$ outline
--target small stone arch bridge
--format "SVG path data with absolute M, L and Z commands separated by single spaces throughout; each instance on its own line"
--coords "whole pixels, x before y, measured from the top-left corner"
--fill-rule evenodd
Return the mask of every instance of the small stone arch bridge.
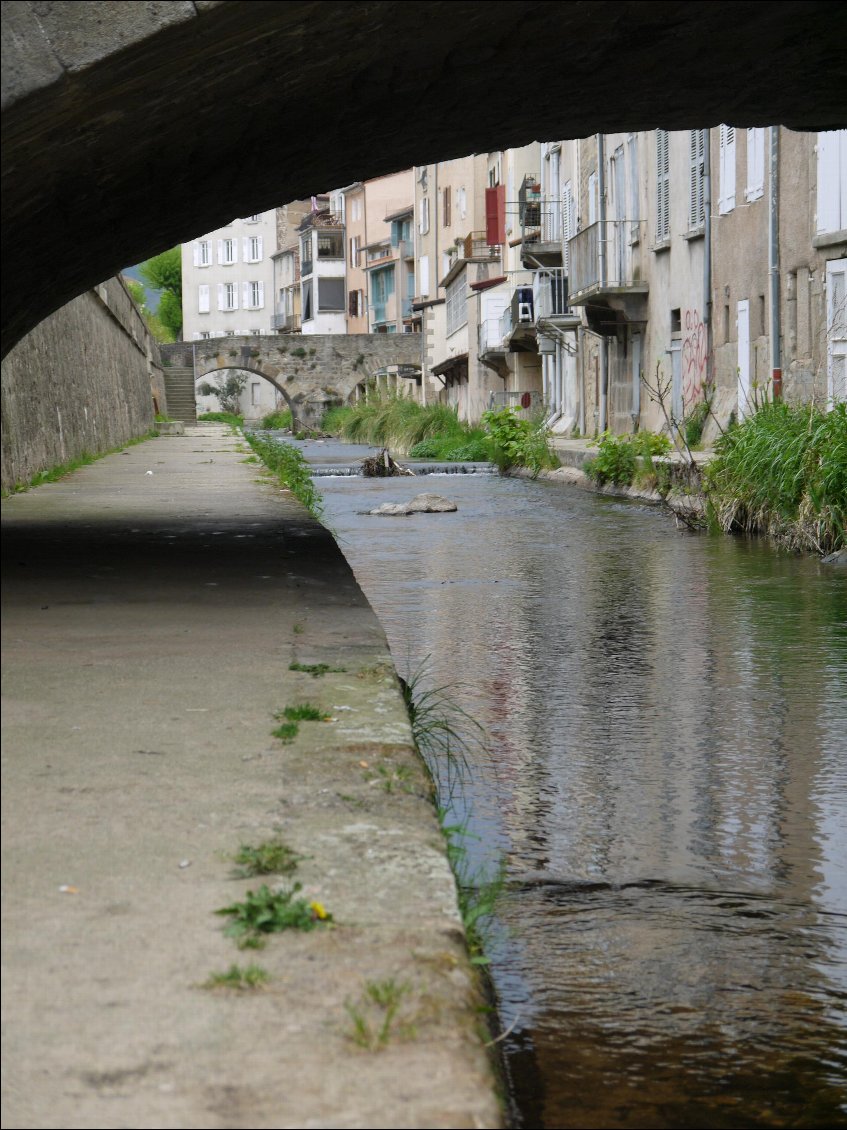
M 421 337 L 413 334 L 339 334 L 335 335 L 288 335 L 230 336 L 161 346 L 162 359 L 171 367 L 193 368 L 195 382 L 200 378 L 225 369 L 239 369 L 262 376 L 281 392 L 290 408 L 296 427 L 316 427 L 327 408 L 354 400 L 361 390 L 376 382 L 383 388 L 402 391 L 421 377 Z

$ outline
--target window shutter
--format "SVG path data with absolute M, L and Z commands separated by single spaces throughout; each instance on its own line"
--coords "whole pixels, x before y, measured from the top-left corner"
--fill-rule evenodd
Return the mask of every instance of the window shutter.
M 719 199 L 719 214 L 725 214 L 733 210 L 735 206 L 735 181 L 736 177 L 735 136 L 735 128 L 721 124 L 719 132 L 720 142 L 720 153 L 719 170 L 720 176 Z
M 249 237 L 242 237 L 242 246 L 243 262 L 249 262 L 253 259 L 250 254 L 250 241 Z
M 357 298 L 358 292 L 351 291 L 348 296 L 348 317 L 357 317 Z
M 200 285 L 198 288 L 198 309 L 199 313 L 210 313 L 210 289 L 209 285 Z
M 223 265 L 224 261 L 224 242 L 222 238 L 217 241 L 217 247 L 218 263 Z
M 747 180 L 746 199 L 750 201 L 758 199 L 764 194 L 764 146 L 765 130 L 761 127 L 747 129 Z
M 193 265 L 196 267 L 200 265 L 200 251 L 198 242 L 195 241 L 193 248 Z
M 251 301 L 250 286 L 250 282 L 242 282 L 242 305 L 244 309 L 249 309 L 252 305 Z
M 264 282 L 259 280 L 258 289 L 258 308 L 263 310 L 264 306 Z
M 663 243 L 669 239 L 670 229 L 670 190 L 669 163 L 669 139 L 668 130 L 658 129 L 656 133 L 657 155 L 656 175 L 657 191 L 656 216 L 656 232 L 655 239 L 657 243 Z
M 486 242 L 491 246 L 505 244 L 505 185 L 496 185 L 485 189 L 486 228 Z
M 449 227 L 451 223 L 451 188 L 448 184 L 443 191 L 443 226 Z
M 569 180 L 564 186 L 562 192 L 562 264 L 564 273 L 567 274 L 569 269 L 569 247 L 568 242 L 573 236 L 572 220 L 573 206 L 572 184 Z
M 257 237 L 257 261 L 261 261 L 263 258 L 263 237 L 261 235 Z
M 688 220 L 689 230 L 696 230 L 704 223 L 703 169 L 704 159 L 704 130 L 689 130 L 690 140 L 689 169 L 689 215 Z
M 217 283 L 217 306 L 218 310 L 223 311 L 225 308 L 225 300 L 224 283 Z
M 847 130 L 818 132 L 817 149 L 817 208 L 816 233 L 836 232 L 847 226 Z
M 429 268 L 429 256 L 421 256 L 418 262 L 418 292 L 420 296 L 425 297 L 429 295 L 430 291 Z

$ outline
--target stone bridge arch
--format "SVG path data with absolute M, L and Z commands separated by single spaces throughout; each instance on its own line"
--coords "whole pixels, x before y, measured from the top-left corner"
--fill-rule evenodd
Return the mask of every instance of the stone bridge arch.
M 847 126 L 843 99 L 847 8 L 818 0 L 667 2 L 660 5 L 606 0 L 585 4 L 525 0 L 522 4 L 443 0 L 421 3 L 272 2 L 268 0 L 207 0 L 203 3 L 20 2 L 3 5 L 2 127 L 3 351 L 54 310 L 127 265 L 242 216 L 324 188 L 448 158 L 525 144 L 535 138 L 582 137 L 599 131 L 705 127 L 725 121 L 740 127 L 780 123 L 799 130 Z M 392 98 L 360 79 L 388 65 L 392 72 Z M 525 85 L 540 96 L 515 95 Z M 499 81 L 503 74 L 516 74 L 519 82 Z
M 162 347 L 162 356 L 173 365 L 193 367 L 195 381 L 220 370 L 235 369 L 247 371 L 265 379 L 282 393 L 292 411 L 295 426 L 316 428 L 324 412 L 333 405 L 347 403 L 361 386 L 392 370 L 420 371 L 421 341 L 419 334 L 342 334 L 336 335 L 286 335 L 230 336 Z

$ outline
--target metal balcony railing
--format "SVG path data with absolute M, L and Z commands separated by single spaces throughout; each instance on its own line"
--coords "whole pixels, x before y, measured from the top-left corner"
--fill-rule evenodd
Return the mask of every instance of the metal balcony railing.
M 554 318 L 578 317 L 578 312 L 570 307 L 568 299 L 568 273 L 562 268 L 546 268 L 535 271 L 533 277 L 533 292 L 535 320 Z
M 590 225 L 569 241 L 569 268 L 570 302 L 575 304 L 592 294 L 630 289 L 646 292 L 647 285 L 641 274 L 640 256 L 636 252 L 636 248 L 644 246 L 645 226 L 643 221 L 620 220 L 607 220 Z M 601 248 L 604 253 L 604 264 L 601 255 Z
M 271 315 L 271 327 L 276 330 L 287 331 L 297 329 L 297 316 L 291 313 L 285 314 L 280 313 Z
M 471 232 L 464 240 L 460 252 L 465 259 L 473 259 L 489 261 L 498 259 L 500 255 L 500 246 L 495 244 L 489 244 L 484 231 Z

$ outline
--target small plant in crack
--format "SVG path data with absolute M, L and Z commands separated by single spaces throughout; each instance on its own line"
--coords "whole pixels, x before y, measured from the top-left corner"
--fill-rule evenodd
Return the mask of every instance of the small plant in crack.
M 264 884 L 256 891 L 247 891 L 244 900 L 219 909 L 215 913 L 232 919 L 225 929 L 226 935 L 234 938 L 239 948 L 263 948 L 266 940 L 265 935 L 290 929 L 309 931 L 331 922 L 332 918 L 320 902 L 306 900 L 298 895 L 303 886 L 296 882 L 291 890 L 273 890 Z
M 339 667 L 334 667 L 324 663 L 312 664 L 304 664 L 297 662 L 292 662 L 289 667 L 290 670 L 309 674 L 316 678 L 324 675 L 328 673 L 345 673 L 346 669 Z
M 213 973 L 200 987 L 207 989 L 227 989 L 241 991 L 255 990 L 263 987 L 270 981 L 270 974 L 260 966 L 251 963 L 243 969 L 236 964 L 232 964 L 226 972 Z
M 287 744 L 293 741 L 299 732 L 299 724 L 294 721 L 287 721 L 282 723 L 272 731 L 272 736 Z
M 345 1001 L 345 1007 L 352 1024 L 349 1037 L 354 1043 L 366 1050 L 375 1052 L 384 1048 L 393 1036 L 403 1039 L 415 1038 L 416 1033 L 412 1023 L 399 1023 L 397 1015 L 404 997 L 409 993 L 411 986 L 407 983 L 399 983 L 393 978 L 366 982 L 365 991 L 357 1002 Z
M 295 870 L 301 857 L 279 838 L 272 838 L 255 845 L 242 844 L 237 852 L 232 858 L 237 867 L 235 878 L 248 878 L 261 875 L 280 874 L 290 874 Z
M 282 712 L 278 712 L 276 716 L 279 719 L 284 719 L 291 722 L 310 721 L 329 721 L 331 716 L 316 706 L 310 703 L 303 703 L 292 706 L 288 706 L 284 708 Z

